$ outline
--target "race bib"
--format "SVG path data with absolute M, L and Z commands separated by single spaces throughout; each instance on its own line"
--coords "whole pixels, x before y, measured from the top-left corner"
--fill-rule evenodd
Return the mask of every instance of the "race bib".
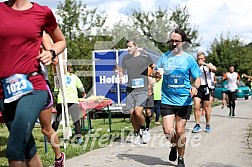
M 132 79 L 132 88 L 139 88 L 144 87 L 144 79 L 142 78 L 138 78 L 136 79 Z
M 177 88 L 181 87 L 185 87 L 184 82 L 184 77 L 183 77 L 179 75 L 169 75 L 168 80 L 168 87 L 173 87 Z
M 22 74 L 15 74 L 11 76 L 2 80 L 3 84 L 4 93 L 5 97 L 4 102 L 6 103 L 10 103 L 16 100 L 17 100 L 24 95 L 29 93 L 33 91 L 33 87 L 32 83 L 28 80 L 26 75 Z

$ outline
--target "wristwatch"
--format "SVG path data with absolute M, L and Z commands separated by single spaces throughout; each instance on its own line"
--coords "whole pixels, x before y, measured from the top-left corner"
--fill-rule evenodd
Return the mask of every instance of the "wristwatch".
M 48 50 L 51 52 L 52 56 L 52 62 L 56 57 L 57 56 L 55 51 L 52 49 Z

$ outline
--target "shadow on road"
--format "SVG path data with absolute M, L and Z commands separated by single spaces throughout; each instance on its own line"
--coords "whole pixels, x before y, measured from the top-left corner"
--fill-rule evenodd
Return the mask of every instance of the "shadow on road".
M 156 165 L 161 165 L 168 166 L 166 165 L 173 166 L 177 166 L 169 162 L 161 160 L 162 159 L 158 157 L 146 156 L 148 155 L 132 154 L 118 154 L 117 156 L 118 158 L 123 160 L 125 158 L 133 159 L 134 160 L 145 165 L 151 166 Z

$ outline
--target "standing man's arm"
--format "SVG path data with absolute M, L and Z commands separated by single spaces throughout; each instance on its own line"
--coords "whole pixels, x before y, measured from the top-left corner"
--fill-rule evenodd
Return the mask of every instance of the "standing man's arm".
M 76 87 L 79 92 L 81 92 L 82 97 L 85 98 L 86 96 L 86 95 L 85 89 L 80 79 L 77 75 L 75 75 L 77 80 L 76 85 Z

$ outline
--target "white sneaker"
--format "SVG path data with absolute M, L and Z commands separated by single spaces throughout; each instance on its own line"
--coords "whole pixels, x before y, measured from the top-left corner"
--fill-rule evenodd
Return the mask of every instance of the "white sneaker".
M 147 144 L 150 140 L 151 136 L 149 130 L 146 130 L 142 131 L 142 136 L 143 144 Z
M 140 135 L 141 134 L 137 134 L 136 136 L 135 134 L 135 138 L 133 142 L 136 146 L 137 145 L 142 144 L 142 139 Z

